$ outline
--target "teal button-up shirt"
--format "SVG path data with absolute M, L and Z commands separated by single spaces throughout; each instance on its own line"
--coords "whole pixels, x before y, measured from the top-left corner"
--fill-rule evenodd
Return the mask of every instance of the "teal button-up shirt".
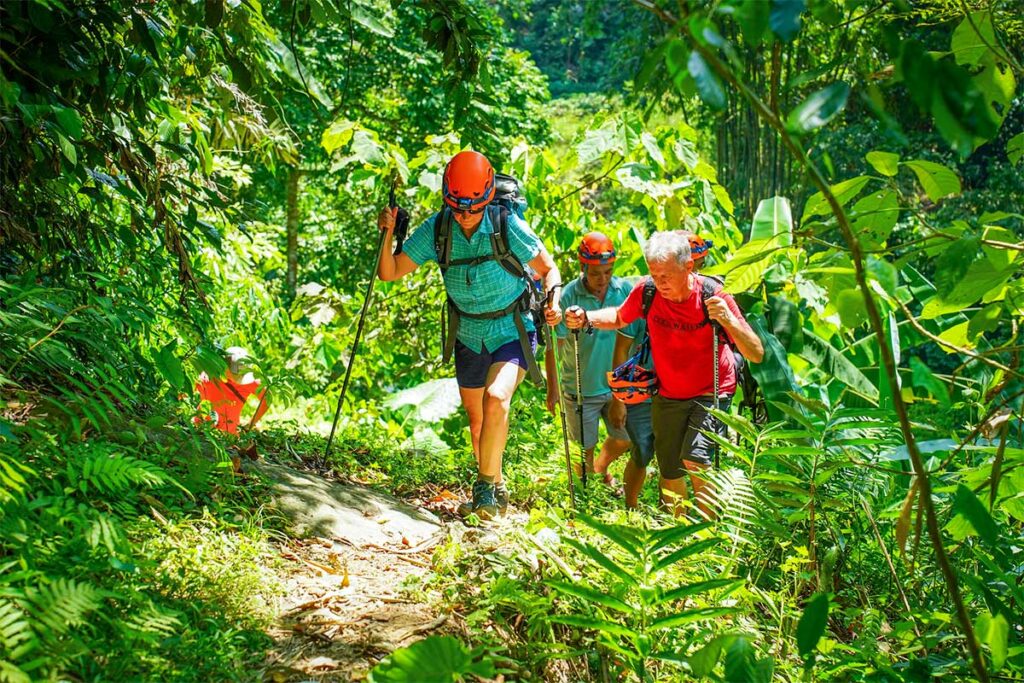
M 523 280 L 510 274 L 495 260 L 491 259 L 475 265 L 450 266 L 444 276 L 444 283 L 448 294 L 459 309 L 471 313 L 487 313 L 504 309 L 521 295 L 524 287 Z M 499 319 L 489 320 L 461 317 L 457 339 L 474 352 L 493 351 L 505 344 L 520 339 L 511 313 Z M 468 241 L 458 224 L 453 220 L 450 260 L 492 255 L 491 235 L 496 230 L 485 211 L 483 220 Z M 510 251 L 525 265 L 539 254 L 542 248 L 542 242 L 527 224 L 511 211 L 508 216 L 507 234 Z M 437 260 L 434 242 L 434 225 L 436 213 L 418 226 L 403 246 L 403 252 L 418 265 Z M 531 316 L 527 313 L 521 313 L 528 331 L 535 330 Z
M 612 364 L 616 334 L 615 330 L 595 330 L 590 334 L 581 332 L 579 336 L 582 394 L 586 397 L 594 397 L 609 394 L 606 373 L 613 369 Z M 586 289 L 582 276 L 565 285 L 560 301 L 563 312 L 576 304 L 588 312 L 608 307 L 616 307 L 623 303 L 632 289 L 631 282 L 613 275 L 603 302 L 599 300 Z M 576 391 L 576 377 L 574 352 L 572 340 L 563 341 L 571 334 L 564 322 L 555 327 L 559 341 L 558 348 L 563 392 L 575 395 Z

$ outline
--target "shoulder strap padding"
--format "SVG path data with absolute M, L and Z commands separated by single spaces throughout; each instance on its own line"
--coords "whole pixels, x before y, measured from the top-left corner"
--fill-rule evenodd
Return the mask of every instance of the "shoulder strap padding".
M 643 283 L 642 302 L 642 316 L 645 320 L 648 315 L 656 293 L 656 287 L 651 277 L 646 277 Z
M 444 206 L 438 213 L 434 222 L 434 243 L 436 256 L 438 264 L 443 272 L 450 266 L 450 258 L 452 238 L 452 213 L 448 207 Z

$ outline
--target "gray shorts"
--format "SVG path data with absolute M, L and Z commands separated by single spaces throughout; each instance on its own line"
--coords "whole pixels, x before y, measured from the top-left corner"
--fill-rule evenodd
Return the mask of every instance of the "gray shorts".
M 640 468 L 646 468 L 653 458 L 655 453 L 655 442 L 652 421 L 652 401 L 646 401 L 642 403 L 627 405 L 626 430 L 633 444 L 632 451 L 633 462 Z
M 584 445 L 585 449 L 595 448 L 598 438 L 598 420 L 603 420 L 609 437 L 624 440 L 630 440 L 626 430 L 614 427 L 610 420 L 610 409 L 612 398 L 610 393 L 605 395 L 593 397 L 583 397 L 583 419 Z M 562 392 L 562 404 L 570 439 L 579 443 L 579 417 L 577 411 L 577 404 L 574 395 Z

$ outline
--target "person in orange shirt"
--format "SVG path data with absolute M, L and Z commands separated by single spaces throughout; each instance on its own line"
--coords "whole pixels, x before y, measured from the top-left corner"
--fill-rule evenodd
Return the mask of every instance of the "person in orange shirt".
M 216 429 L 237 435 L 239 430 L 241 413 L 249 397 L 255 395 L 259 403 L 254 414 L 246 428 L 251 428 L 263 415 L 267 411 L 266 390 L 259 389 L 261 383 L 246 367 L 244 362 L 248 357 L 247 351 L 240 347 L 230 347 L 225 351 L 225 359 L 228 364 L 224 379 L 212 379 L 204 372 L 199 375 L 195 388 L 203 401 L 209 401 L 214 416 L 205 418 L 214 420 Z M 197 423 L 204 418 L 199 416 L 195 419 Z

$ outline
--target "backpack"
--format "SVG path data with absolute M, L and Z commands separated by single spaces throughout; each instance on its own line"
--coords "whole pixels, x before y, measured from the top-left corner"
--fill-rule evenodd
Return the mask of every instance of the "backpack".
M 511 250 L 508 239 L 508 217 L 510 212 L 524 220 L 527 203 L 520 190 L 519 182 L 512 176 L 495 174 L 495 195 L 484 211 L 495 230 L 491 235 L 491 251 L 489 255 L 460 259 L 450 259 L 454 219 L 450 208 L 445 205 L 438 213 L 434 223 L 434 246 L 438 264 L 444 275 L 451 266 L 471 266 L 493 259 L 510 274 L 523 281 L 523 294 L 503 309 L 482 313 L 469 313 L 458 308 L 449 296 L 443 308 L 441 331 L 443 362 L 447 363 L 452 357 L 461 317 L 491 320 L 513 315 L 531 379 L 542 386 L 544 381 L 530 344 L 526 328 L 519 313 L 530 312 L 537 331 L 543 329 L 545 297 L 539 282 L 534 279 L 532 269 L 522 263 Z
M 700 327 L 709 324 L 714 324 L 715 333 L 719 335 L 719 342 L 724 344 L 732 350 L 734 361 L 737 385 L 742 389 L 743 397 L 740 407 L 749 409 L 753 414 L 757 405 L 757 396 L 758 386 L 743 356 L 718 324 L 711 321 L 706 304 L 707 298 L 715 295 L 724 285 L 724 281 L 714 276 L 698 275 L 701 286 L 701 304 L 705 319 L 700 323 Z M 644 288 L 642 294 L 642 317 L 646 320 L 654 299 L 656 288 L 652 279 L 648 277 L 644 282 Z M 649 349 L 650 339 L 648 331 L 642 345 Z

